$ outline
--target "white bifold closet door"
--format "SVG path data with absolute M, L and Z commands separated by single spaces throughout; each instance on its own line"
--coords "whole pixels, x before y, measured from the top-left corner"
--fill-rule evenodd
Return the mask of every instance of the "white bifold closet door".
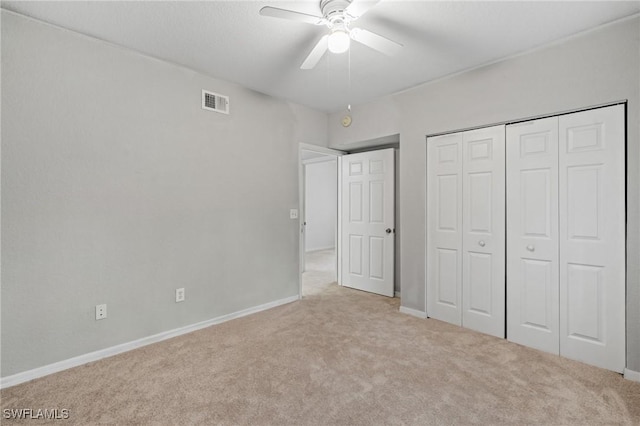
M 509 340 L 615 371 L 621 372 L 625 365 L 625 159 L 624 106 L 619 105 L 507 126 L 507 207 L 508 215 L 507 296 L 507 336 Z
M 427 316 L 458 325 L 462 325 L 462 180 L 462 133 L 432 137 L 427 140 L 427 287 Z
M 625 185 L 625 134 L 624 105 L 619 105 L 563 116 L 559 120 L 560 150 L 559 161 L 560 255 L 560 351 L 561 355 L 622 373 L 625 366 L 625 292 L 626 284 L 625 261 L 625 230 L 626 226 Z
M 505 214 L 505 157 L 505 126 L 496 126 L 487 128 L 429 138 L 427 142 L 428 163 L 427 168 L 427 207 L 427 316 L 504 338 L 505 324 Z
M 507 242 L 508 251 L 507 260 L 507 338 L 514 342 L 552 353 L 559 353 L 559 243 L 558 228 L 559 224 L 558 207 L 558 116 L 507 126 Z

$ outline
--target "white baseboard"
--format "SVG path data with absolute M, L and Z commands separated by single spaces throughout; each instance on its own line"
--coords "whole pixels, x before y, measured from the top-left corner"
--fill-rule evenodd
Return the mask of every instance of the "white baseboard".
M 395 291 L 394 293 L 394 297 L 397 298 L 401 298 L 401 292 L 399 291 Z
M 626 368 L 624 370 L 624 378 L 632 381 L 639 382 L 640 382 L 640 372 L 631 370 L 630 370 Z
M 426 312 L 421 311 L 410 308 L 401 305 L 399 311 L 402 313 L 414 316 L 420 318 L 424 319 L 427 318 Z
M 68 359 L 9 376 L 0 378 L 0 389 L 6 388 L 68 369 L 145 346 L 211 326 L 286 304 L 299 300 L 299 295 L 293 296 L 256 306 L 208 320 L 178 328 L 107 348 Z

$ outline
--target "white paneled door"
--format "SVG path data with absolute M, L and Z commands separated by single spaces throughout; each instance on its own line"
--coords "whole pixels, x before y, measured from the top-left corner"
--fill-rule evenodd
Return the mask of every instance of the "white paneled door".
M 618 372 L 624 371 L 625 363 L 625 141 L 624 106 L 618 105 L 507 126 L 507 209 L 508 213 L 507 298 L 507 338 L 512 341 Z
M 504 338 L 505 322 L 505 284 L 504 280 L 505 236 L 505 199 L 504 150 L 505 144 L 504 125 L 428 138 L 427 145 L 427 316 Z
M 462 180 L 462 133 L 457 133 L 429 138 L 427 144 L 427 197 L 427 313 L 430 317 L 458 325 L 462 325 Z
M 509 253 L 507 257 L 507 337 L 511 341 L 553 353 L 559 353 L 559 283 L 558 196 L 558 116 L 506 126 L 507 146 L 506 151 L 507 165 L 507 247 Z
M 463 234 L 462 305 L 462 323 L 464 327 L 500 337 L 505 337 L 505 126 L 495 126 L 463 133 L 463 179 L 462 226 Z
M 563 356 L 619 372 L 625 368 L 625 138 L 624 105 L 609 107 L 560 116 L 559 125 L 560 293 L 560 352 Z
M 342 253 L 341 257 L 342 267 L 342 285 L 391 297 L 394 297 L 394 250 L 395 228 L 394 206 L 395 200 L 394 189 L 394 149 L 380 150 L 342 156 Z

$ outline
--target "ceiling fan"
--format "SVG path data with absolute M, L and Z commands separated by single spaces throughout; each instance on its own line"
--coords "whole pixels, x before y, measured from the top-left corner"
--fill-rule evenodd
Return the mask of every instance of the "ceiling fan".
M 348 51 L 350 44 L 350 39 L 390 56 L 396 53 L 402 45 L 385 37 L 361 28 L 351 28 L 350 24 L 360 17 L 381 0 L 370 1 L 354 0 L 320 0 L 321 17 L 295 11 L 267 6 L 260 9 L 260 15 L 285 19 L 317 25 L 326 25 L 330 32 L 321 38 L 301 65 L 300 69 L 313 69 L 328 49 L 331 53 L 342 53 Z

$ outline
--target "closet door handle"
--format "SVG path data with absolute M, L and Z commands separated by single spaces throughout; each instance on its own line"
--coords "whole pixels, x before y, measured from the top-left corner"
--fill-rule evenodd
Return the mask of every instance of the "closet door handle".
M 486 245 L 485 241 L 481 240 L 478 242 L 479 246 L 484 247 Z
M 535 251 L 535 247 L 532 245 L 528 245 L 526 248 L 527 250 L 531 252 Z

